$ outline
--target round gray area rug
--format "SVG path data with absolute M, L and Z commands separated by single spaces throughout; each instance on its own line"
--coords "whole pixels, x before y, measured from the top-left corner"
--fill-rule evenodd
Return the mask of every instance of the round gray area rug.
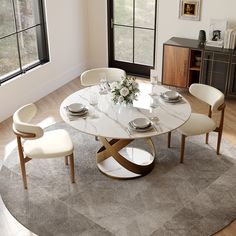
M 156 165 L 152 172 L 146 176 L 131 180 L 116 180 L 103 175 L 96 166 L 95 153 L 101 147 L 100 142 L 95 141 L 93 136 L 82 134 L 62 122 L 51 126 L 47 130 L 59 128 L 64 128 L 69 132 L 73 140 L 75 148 L 75 184 L 71 184 L 69 176 L 69 167 L 64 165 L 64 159 L 33 160 L 26 164 L 28 179 L 28 190 L 24 190 L 21 177 L 17 150 L 13 151 L 4 163 L 0 173 L 0 192 L 4 202 L 11 213 L 21 223 L 36 234 L 49 236 L 54 235 L 127 235 L 131 236 L 146 235 L 210 235 L 224 227 L 236 218 L 236 161 L 235 157 L 236 149 L 226 141 L 222 141 L 221 155 L 217 157 L 215 150 L 216 134 L 210 134 L 210 145 L 205 145 L 203 136 L 190 137 L 186 141 L 185 164 L 179 164 L 179 148 L 180 142 L 178 133 L 173 132 L 172 148 L 167 149 L 167 139 L 165 135 L 153 138 L 157 150 Z M 132 143 L 134 145 L 146 148 L 143 139 Z

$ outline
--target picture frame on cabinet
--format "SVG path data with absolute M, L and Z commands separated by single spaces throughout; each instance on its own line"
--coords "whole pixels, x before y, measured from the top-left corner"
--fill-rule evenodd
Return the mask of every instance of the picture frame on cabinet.
M 200 14 L 201 0 L 180 0 L 179 5 L 179 19 L 188 20 L 192 20 L 199 21 L 200 19 Z

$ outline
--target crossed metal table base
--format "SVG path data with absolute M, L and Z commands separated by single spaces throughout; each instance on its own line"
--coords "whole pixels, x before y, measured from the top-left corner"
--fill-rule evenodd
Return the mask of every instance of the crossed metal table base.
M 98 151 L 96 155 L 97 163 L 99 170 L 106 175 L 110 177 L 122 179 L 128 179 L 135 178 L 143 176 L 147 174 L 154 168 L 155 158 L 156 153 L 154 145 L 151 138 L 145 138 L 150 149 L 150 152 L 139 148 L 131 147 L 126 146 L 131 143 L 135 139 L 113 139 L 109 140 L 103 137 L 99 137 L 99 139 L 103 145 Z

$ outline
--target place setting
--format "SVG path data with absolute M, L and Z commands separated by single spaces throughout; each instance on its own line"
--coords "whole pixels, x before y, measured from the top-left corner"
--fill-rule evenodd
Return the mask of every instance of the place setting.
M 88 110 L 89 111 L 87 107 L 83 104 L 79 103 L 72 103 L 72 104 L 65 106 L 65 110 L 67 114 L 67 116 L 69 119 L 71 121 L 77 118 L 81 118 L 86 119 L 88 114 Z
M 174 103 L 172 104 L 178 103 L 183 101 L 183 98 L 178 92 L 171 90 L 160 94 L 160 98 L 165 102 L 170 103 Z
M 147 132 L 153 130 L 157 131 L 155 127 L 153 122 L 149 119 L 147 118 L 137 118 L 133 120 L 128 123 L 128 128 L 127 130 L 129 133 L 130 134 L 134 132 Z

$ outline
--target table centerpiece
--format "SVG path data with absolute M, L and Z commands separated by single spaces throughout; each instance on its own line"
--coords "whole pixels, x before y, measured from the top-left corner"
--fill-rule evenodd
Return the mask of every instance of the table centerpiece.
M 127 77 L 122 77 L 120 81 L 114 82 L 111 84 L 111 88 L 112 100 L 115 104 L 119 103 L 120 104 L 124 104 L 128 105 L 129 104 L 133 104 L 133 100 L 137 100 L 138 94 L 140 92 L 138 83 L 137 83 L 135 78 L 126 76 Z

